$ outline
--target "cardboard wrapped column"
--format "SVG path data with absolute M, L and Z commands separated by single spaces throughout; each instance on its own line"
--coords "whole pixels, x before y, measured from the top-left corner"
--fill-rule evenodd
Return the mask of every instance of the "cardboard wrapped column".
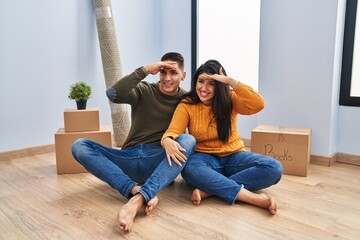
M 121 65 L 114 24 L 112 13 L 111 0 L 93 0 L 96 13 L 96 21 L 101 52 L 104 75 L 107 88 L 111 86 L 114 82 L 122 77 L 122 72 Z M 109 102 L 111 111 L 114 137 L 115 143 L 117 147 L 121 147 L 129 131 L 130 125 L 128 110 L 126 105 L 122 104 L 116 104 Z

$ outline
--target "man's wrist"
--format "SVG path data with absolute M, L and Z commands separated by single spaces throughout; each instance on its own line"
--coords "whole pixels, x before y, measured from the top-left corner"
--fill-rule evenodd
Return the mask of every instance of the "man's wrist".
M 144 65 L 141 69 L 142 69 L 145 75 L 145 76 L 149 75 L 149 73 L 145 67 Z

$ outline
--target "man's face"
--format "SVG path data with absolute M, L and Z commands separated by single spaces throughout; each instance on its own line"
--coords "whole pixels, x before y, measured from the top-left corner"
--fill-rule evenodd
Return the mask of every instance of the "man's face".
M 172 96 L 176 95 L 178 92 L 180 84 L 180 82 L 184 80 L 186 75 L 186 71 L 185 73 L 179 66 L 177 62 L 171 61 L 163 61 L 170 64 L 174 67 L 172 68 L 165 68 L 161 70 L 160 71 L 160 83 L 159 87 L 161 92 L 167 95 Z

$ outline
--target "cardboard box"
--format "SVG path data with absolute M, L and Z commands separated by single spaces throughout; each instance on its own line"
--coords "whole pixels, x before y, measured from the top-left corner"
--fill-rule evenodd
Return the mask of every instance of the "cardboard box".
M 261 125 L 251 131 L 251 151 L 254 152 L 270 156 L 278 160 L 282 163 L 284 174 L 300 176 L 307 176 L 308 168 L 309 168 L 310 156 L 311 129 L 307 128 L 284 127 Z
M 64 112 L 64 128 L 65 132 L 80 132 L 93 131 L 97 131 L 100 129 L 99 118 L 99 109 L 95 108 L 90 108 L 82 110 L 70 109 L 66 109 Z
M 78 132 L 66 133 L 63 129 L 59 129 L 55 134 L 55 148 L 56 160 L 57 174 L 78 173 L 83 173 L 88 171 L 73 158 L 71 148 L 72 143 L 76 140 L 80 138 L 85 138 L 90 139 L 99 143 L 111 147 L 112 143 L 111 126 L 101 126 L 99 131 L 85 132 Z

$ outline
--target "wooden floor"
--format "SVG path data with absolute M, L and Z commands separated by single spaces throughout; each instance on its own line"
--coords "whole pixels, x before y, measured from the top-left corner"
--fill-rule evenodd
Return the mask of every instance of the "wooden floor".
M 262 191 L 277 198 L 279 206 L 278 215 L 272 216 L 265 210 L 244 204 L 229 205 L 224 201 L 215 197 L 204 200 L 200 206 L 194 206 L 189 200 L 192 189 L 178 177 L 174 183 L 162 191 L 158 196 L 161 202 L 150 216 L 145 216 L 142 212 L 136 217 L 133 229 L 130 233 L 124 233 L 119 230 L 117 224 L 117 212 L 126 200 L 104 183 L 89 174 L 56 175 L 55 154 L 51 153 L 4 161 L 0 161 L 0 239 L 195 239 L 345 239 L 360 239 L 360 167 L 338 163 L 330 167 L 311 165 L 308 177 L 284 176 L 279 184 Z

